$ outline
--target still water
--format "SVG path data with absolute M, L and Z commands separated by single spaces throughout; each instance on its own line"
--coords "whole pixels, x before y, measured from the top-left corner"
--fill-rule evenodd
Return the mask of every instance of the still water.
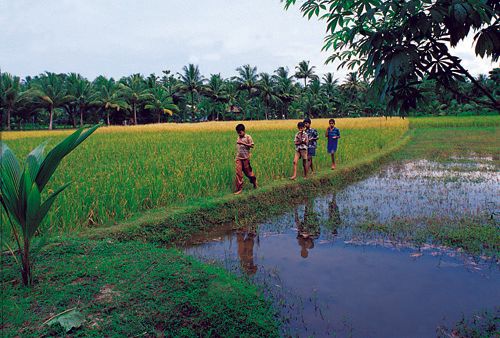
M 496 257 L 473 257 L 461 251 L 430 244 L 417 246 L 399 237 L 373 236 L 360 230 L 359 225 L 368 223 L 383 224 L 403 222 L 417 227 L 429 218 L 448 222 L 469 217 L 497 222 L 500 209 L 500 178 L 494 165 L 487 158 L 480 161 L 442 164 L 426 161 L 409 162 L 389 166 L 376 175 L 352 185 L 341 191 L 305 200 L 297 207 L 254 227 L 210 235 L 202 242 L 187 248 L 186 252 L 206 261 L 219 264 L 236 273 L 245 275 L 262 288 L 277 308 L 284 323 L 282 334 L 298 336 L 411 337 L 434 337 L 441 326 L 451 326 L 463 317 L 482 310 L 496 310 L 500 304 L 500 271 Z

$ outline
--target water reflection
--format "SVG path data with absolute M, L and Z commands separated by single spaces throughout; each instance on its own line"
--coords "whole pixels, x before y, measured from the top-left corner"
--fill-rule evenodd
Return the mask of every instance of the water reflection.
M 489 220 L 493 212 L 499 210 L 500 188 L 498 171 L 493 172 L 489 166 L 478 166 L 442 165 L 419 161 L 387 168 L 378 174 L 335 193 L 305 200 L 297 207 L 255 227 L 231 233 L 221 241 L 212 241 L 186 250 L 197 257 L 221 262 L 227 269 L 248 275 L 265 290 L 266 295 L 275 302 L 287 324 L 283 336 L 323 336 L 328 335 L 366 337 L 420 337 L 435 336 L 438 325 L 452 325 L 464 315 L 500 305 L 500 271 L 495 260 L 480 259 L 458 251 L 427 243 L 418 247 L 399 238 L 379 234 L 380 238 L 362 231 L 361 224 L 406 224 L 411 228 L 418 228 L 426 218 L 437 222 L 463 219 L 467 217 Z
M 256 237 L 258 238 L 255 232 L 251 230 L 247 231 L 239 230 L 241 231 L 237 231 L 236 235 L 238 250 L 238 255 L 242 269 L 247 275 L 252 276 L 257 272 L 257 266 L 254 262 L 254 245 Z
M 320 234 L 320 224 L 319 219 L 317 214 L 314 210 L 314 200 L 312 199 L 307 200 L 304 208 L 304 212 L 302 221 L 299 216 L 299 212 L 298 208 L 295 208 L 294 213 L 295 222 L 297 230 L 297 240 L 300 247 L 301 247 L 300 254 L 302 258 L 307 258 L 309 254 L 309 250 L 314 249 L 314 240 L 318 238 Z

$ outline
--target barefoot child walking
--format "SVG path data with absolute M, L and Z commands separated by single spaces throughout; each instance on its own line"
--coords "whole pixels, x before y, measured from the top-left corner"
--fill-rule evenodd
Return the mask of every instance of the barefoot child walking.
M 307 176 L 308 162 L 308 137 L 305 131 L 305 125 L 303 122 L 299 122 L 297 126 L 299 130 L 295 136 L 294 142 L 296 150 L 293 162 L 293 174 L 290 178 L 291 180 L 295 180 L 297 176 L 297 166 L 299 159 L 303 159 L 304 178 L 308 177 Z
M 250 149 L 254 147 L 254 142 L 250 135 L 246 134 L 245 130 L 245 126 L 242 124 L 238 124 L 236 127 L 236 131 L 238 135 L 236 147 L 237 147 L 236 164 L 236 190 L 235 194 L 241 194 L 243 187 L 243 173 L 247 176 L 255 188 L 257 188 L 256 176 L 255 175 L 250 164 Z
M 329 122 L 329 126 L 327 130 L 326 131 L 325 135 L 328 139 L 327 148 L 328 153 L 331 154 L 332 164 L 331 168 L 333 171 L 336 167 L 335 158 L 335 152 L 337 151 L 338 141 L 339 137 L 340 139 L 340 133 L 339 129 L 335 127 L 335 120 L 330 118 Z

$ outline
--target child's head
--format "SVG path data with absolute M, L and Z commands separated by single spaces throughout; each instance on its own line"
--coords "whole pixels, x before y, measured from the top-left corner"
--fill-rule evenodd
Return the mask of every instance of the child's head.
M 305 128 L 310 128 L 311 124 L 311 119 L 309 118 L 305 118 L 303 122 L 305 126 Z
M 297 125 L 297 127 L 299 131 L 303 131 L 305 127 L 305 124 L 303 122 L 299 122 Z
M 245 136 L 245 126 L 242 124 L 238 124 L 236 127 L 236 131 L 238 135 L 242 137 Z
M 334 119 L 330 119 L 329 122 L 330 127 L 334 127 L 335 125 L 335 120 Z

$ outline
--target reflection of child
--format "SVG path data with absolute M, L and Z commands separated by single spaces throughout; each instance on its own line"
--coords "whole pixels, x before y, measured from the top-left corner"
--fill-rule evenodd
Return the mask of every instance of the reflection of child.
M 303 122 L 299 122 L 297 126 L 299 131 L 295 136 L 294 142 L 296 150 L 293 162 L 293 175 L 289 178 L 293 180 L 296 179 L 297 173 L 297 164 L 299 159 L 303 159 L 304 178 L 308 177 L 307 176 L 307 166 L 308 153 L 307 155 L 308 149 L 308 138 L 307 133 L 303 130 L 305 130 L 305 125 Z
M 327 149 L 328 153 L 331 154 L 332 164 L 331 168 L 332 170 L 336 168 L 335 157 L 335 153 L 337 150 L 338 140 L 340 137 L 340 133 L 339 129 L 335 127 L 335 120 L 330 118 L 329 122 L 329 126 L 324 136 L 328 138 Z
M 254 240 L 256 235 L 252 232 L 245 233 L 243 232 L 238 232 L 237 234 L 238 254 L 240 259 L 240 263 L 244 271 L 250 276 L 255 274 L 257 270 L 257 266 L 254 263 L 253 248 L 254 250 Z

